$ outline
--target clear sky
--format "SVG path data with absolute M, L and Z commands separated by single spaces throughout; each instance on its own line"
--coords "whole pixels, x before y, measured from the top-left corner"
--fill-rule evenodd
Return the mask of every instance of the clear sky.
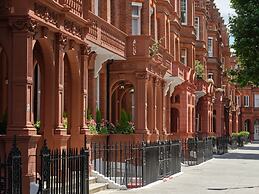
M 235 14 L 235 10 L 231 8 L 230 4 L 230 0 L 214 0 L 216 4 L 217 8 L 219 8 L 219 10 L 221 14 L 221 15 L 224 19 L 226 25 L 228 25 L 229 20 L 229 16 L 233 16 L 231 15 Z M 234 39 L 234 38 L 230 36 L 230 46 L 233 43 Z

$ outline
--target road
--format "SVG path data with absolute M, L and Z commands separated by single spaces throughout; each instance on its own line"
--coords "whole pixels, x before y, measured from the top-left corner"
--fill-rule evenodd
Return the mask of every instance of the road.
M 179 176 L 163 182 L 156 183 L 152 185 L 137 189 L 123 191 L 107 192 L 102 192 L 100 193 L 119 194 L 188 194 L 255 194 L 259 194 L 259 143 L 252 143 L 240 149 L 230 151 L 230 152 L 222 156 L 217 156 L 213 159 L 205 163 L 198 166 L 188 167 L 182 167 L 183 174 Z

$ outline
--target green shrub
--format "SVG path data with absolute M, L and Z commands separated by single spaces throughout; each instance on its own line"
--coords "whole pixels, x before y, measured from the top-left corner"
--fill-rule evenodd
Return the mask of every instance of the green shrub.
M 239 135 L 239 133 L 232 133 L 232 137 L 238 137 Z
M 116 133 L 119 134 L 130 134 L 134 133 L 135 129 L 134 124 L 131 120 L 131 115 L 129 114 L 124 110 L 122 110 L 121 113 L 120 120 L 118 124 L 116 126 Z
M 199 79 L 204 79 L 205 78 L 204 67 L 202 63 L 198 60 L 195 60 L 195 67 L 196 77 Z
M 37 131 L 37 135 L 38 134 L 40 130 L 40 126 L 41 124 L 39 120 L 34 123 L 34 127 L 35 127 Z
M 243 137 L 248 138 L 250 134 L 248 131 L 241 131 L 238 133 L 238 137 Z

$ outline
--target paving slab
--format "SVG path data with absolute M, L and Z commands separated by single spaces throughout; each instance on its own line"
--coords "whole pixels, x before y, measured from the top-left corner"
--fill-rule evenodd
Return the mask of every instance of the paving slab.
M 165 182 L 162 182 L 141 188 L 123 191 L 119 191 L 109 192 L 109 194 L 179 194 L 259 194 L 259 143 L 252 143 L 254 144 L 249 144 L 242 148 L 235 150 L 233 150 L 226 154 L 221 156 L 217 156 L 213 159 L 199 166 L 183 167 L 183 175 L 170 179 Z

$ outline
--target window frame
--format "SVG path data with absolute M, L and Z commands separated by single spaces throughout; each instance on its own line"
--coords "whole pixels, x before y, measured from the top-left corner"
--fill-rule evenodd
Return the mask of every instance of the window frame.
M 250 97 L 246 95 L 245 97 L 244 95 L 244 107 L 249 107 L 250 105 Z
M 214 49 L 213 48 L 214 44 L 213 41 L 214 43 L 213 37 L 208 37 L 208 57 L 213 57 L 214 55 Z M 211 46 L 210 44 L 211 42 Z
M 132 29 L 132 35 L 141 35 L 141 17 L 142 3 L 136 2 L 132 2 L 131 5 L 132 10 L 131 13 L 131 21 L 132 27 L 131 25 Z M 137 22 L 137 28 L 138 28 L 136 32 L 134 31 L 133 30 L 133 21 L 136 20 Z M 138 11 L 138 15 L 134 15 L 133 12 L 133 7 L 137 7 Z
M 195 30 L 196 40 L 200 40 L 200 17 L 199 16 L 195 16 L 194 21 L 194 26 Z M 197 20 L 197 24 L 196 26 L 196 22 Z
M 186 48 L 181 48 L 180 53 L 180 59 L 181 63 L 187 66 L 187 58 L 188 52 Z M 183 53 L 185 54 L 183 55 L 182 56 L 182 51 L 185 51 Z M 182 59 L 183 57 L 184 61 L 183 63 Z
M 254 94 L 254 106 L 255 108 L 259 108 L 259 94 Z M 257 100 L 256 98 L 257 95 Z
M 187 0 L 181 0 L 181 8 L 180 6 L 181 10 L 180 9 L 181 13 L 181 24 L 183 25 L 187 25 L 188 21 L 187 23 L 188 18 L 187 11 L 188 11 L 188 7 L 187 2 L 188 4 Z M 182 19 L 183 18 L 182 15 L 184 11 L 185 13 L 184 19 L 185 17 L 184 23 Z M 183 2 L 185 5 L 186 6 L 183 6 Z M 184 8 L 186 9 L 183 9 Z

